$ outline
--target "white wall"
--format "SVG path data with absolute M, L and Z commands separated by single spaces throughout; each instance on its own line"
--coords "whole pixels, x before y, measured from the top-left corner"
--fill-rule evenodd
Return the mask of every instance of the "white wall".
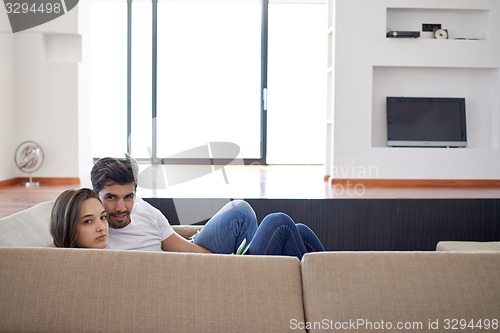
M 1 69 L 0 86 L 7 87 L 1 90 L 0 107 L 2 111 L 2 126 L 7 129 L 1 133 L 0 150 L 2 161 L 0 168 L 0 181 L 26 175 L 14 167 L 13 153 L 19 143 L 25 140 L 33 140 L 41 144 L 45 154 L 45 164 L 32 176 L 39 177 L 57 177 L 80 178 L 88 173 L 91 164 L 90 141 L 82 142 L 80 135 L 80 119 L 84 125 L 90 116 L 85 102 L 80 103 L 80 98 L 88 98 L 84 93 L 79 99 L 79 89 L 87 83 L 81 81 L 79 73 L 80 67 L 86 68 L 88 64 L 80 64 L 81 44 L 82 38 L 79 34 L 79 6 L 59 18 L 38 27 L 12 34 L 4 6 L 0 6 L 0 49 Z
M 329 0 L 333 27 L 331 53 L 334 68 L 331 99 L 333 130 L 330 148 L 329 175 L 339 178 L 425 179 L 500 179 L 500 173 L 500 92 L 500 2 L 492 0 L 445 0 L 438 2 L 431 0 Z M 391 148 L 386 146 L 385 96 L 466 97 L 469 147 L 463 149 L 429 148 Z M 421 30 L 421 23 L 440 23 L 457 37 L 478 37 L 484 39 L 479 41 L 447 40 L 436 40 L 426 36 L 416 39 L 400 39 L 384 38 L 389 25 L 397 25 L 392 30 Z M 463 29 L 463 19 L 476 28 L 472 30 Z M 390 16 L 388 9 L 394 8 Z M 432 22 L 441 18 L 443 22 Z
M 0 17 L 0 106 L 0 157 L 0 180 L 12 178 L 16 171 L 13 160 L 14 147 L 10 144 L 16 132 L 15 127 L 15 122 L 16 118 L 15 113 L 15 89 L 14 84 L 15 80 L 14 39 L 13 34 L 5 31 L 11 27 L 9 26 L 5 27 Z
M 91 186 L 90 179 L 90 173 L 93 163 L 91 147 L 91 89 L 90 85 L 91 79 L 91 73 L 90 62 L 91 56 L 90 52 L 91 20 L 91 1 L 80 1 L 77 7 L 78 11 L 78 31 L 81 36 L 81 60 L 78 69 L 78 107 L 79 111 L 78 115 L 79 145 L 79 176 L 82 186 Z

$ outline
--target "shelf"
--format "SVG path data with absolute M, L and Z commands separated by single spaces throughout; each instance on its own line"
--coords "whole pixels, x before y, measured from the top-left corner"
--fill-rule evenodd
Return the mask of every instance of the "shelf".
M 498 148 L 476 148 L 468 147 L 458 148 L 436 147 L 390 147 L 386 146 L 384 147 L 373 147 L 376 151 L 381 152 L 405 152 L 409 150 L 415 150 L 415 152 L 426 153 L 432 153 L 438 151 L 441 153 L 452 154 L 461 154 L 467 151 L 467 152 L 471 153 L 484 152 L 486 153 L 494 151 L 498 151 Z
M 422 24 L 441 24 L 442 29 L 447 29 L 450 39 L 457 38 L 461 38 L 488 39 L 489 10 L 483 9 L 461 9 L 415 8 L 387 8 L 387 19 L 386 24 L 387 30 L 400 31 L 418 31 L 422 34 L 420 38 L 434 39 L 433 32 L 426 32 L 422 31 Z
M 61 33 L 43 33 L 43 42 L 45 58 L 45 62 L 52 63 L 76 63 L 81 62 L 81 46 L 82 44 L 81 35 L 77 34 Z
M 471 40 L 467 41 L 461 40 L 410 39 L 381 38 L 380 42 L 377 48 L 373 50 L 372 57 L 374 65 L 381 66 L 433 67 L 452 68 L 454 67 L 475 68 L 496 68 L 500 67 L 500 56 L 497 48 L 497 44 L 492 40 Z
M 82 40 L 81 35 L 68 33 L 51 33 L 29 32 L 15 33 L 17 52 L 22 59 L 22 61 L 46 63 L 76 63 L 81 62 L 82 44 Z

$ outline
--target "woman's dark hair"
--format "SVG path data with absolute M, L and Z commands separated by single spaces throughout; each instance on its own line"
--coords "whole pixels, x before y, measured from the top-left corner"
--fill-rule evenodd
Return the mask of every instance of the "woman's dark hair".
M 91 181 L 94 191 L 98 193 L 107 185 L 114 184 L 122 185 L 134 183 L 137 188 L 137 184 L 138 166 L 136 160 L 127 154 L 124 158 L 115 158 L 107 157 L 99 159 L 94 165 L 91 171 Z
M 55 201 L 51 212 L 50 227 L 50 232 L 53 238 L 53 242 L 56 247 L 72 248 L 77 247 L 76 242 L 77 238 L 76 225 L 80 218 L 80 207 L 85 200 L 93 198 L 100 200 L 96 192 L 91 189 L 85 188 L 77 190 L 66 190 L 59 195 Z

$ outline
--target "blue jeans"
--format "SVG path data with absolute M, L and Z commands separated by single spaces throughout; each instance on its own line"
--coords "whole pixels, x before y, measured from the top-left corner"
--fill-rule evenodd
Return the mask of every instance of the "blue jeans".
M 257 229 L 257 221 L 255 213 L 252 207 L 246 201 L 240 200 L 235 200 L 228 203 L 211 218 L 205 225 L 200 232 L 194 239 L 194 243 L 207 249 L 214 253 L 223 254 L 228 254 L 235 253 L 238 247 L 245 238 L 248 242 L 252 239 Z
M 195 238 L 194 243 L 218 254 L 229 254 L 234 253 L 245 238 L 251 244 L 247 253 L 254 255 L 278 255 L 295 256 L 301 259 L 306 252 L 326 251 L 319 239 L 313 231 L 304 224 L 297 224 L 287 215 L 283 213 L 273 213 L 265 217 L 258 227 L 255 212 L 247 202 L 240 200 L 235 200 L 228 203 L 209 220 Z
M 296 224 L 287 214 L 281 213 L 273 213 L 265 217 L 259 226 L 250 244 L 247 254 L 258 255 L 276 255 L 295 256 L 301 259 L 304 254 L 310 252 L 326 251 L 318 237 L 310 228 L 305 225 L 300 223 Z

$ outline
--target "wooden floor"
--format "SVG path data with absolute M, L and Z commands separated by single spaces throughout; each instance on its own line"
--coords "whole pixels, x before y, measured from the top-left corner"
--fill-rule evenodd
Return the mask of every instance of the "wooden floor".
M 49 200 L 53 200 L 63 191 L 69 187 L 65 186 L 43 186 L 28 188 L 23 184 L 9 186 L 0 188 L 0 218 L 30 207 L 38 203 Z
M 324 166 L 228 166 L 214 171 L 192 166 L 179 166 L 175 168 L 162 166 L 141 165 L 140 170 L 138 195 L 142 197 L 175 198 L 195 198 L 290 199 L 381 198 L 500 198 L 500 188 L 459 188 L 455 187 L 441 188 L 391 188 L 338 185 L 334 186 L 324 181 Z M 38 187 L 27 188 L 24 184 L 4 187 L 0 187 L 0 218 L 32 206 L 42 201 L 53 200 L 63 191 L 68 188 L 90 187 L 89 183 L 85 182 L 75 186 L 46 186 L 42 184 Z M 169 183 L 179 183 L 169 187 Z

